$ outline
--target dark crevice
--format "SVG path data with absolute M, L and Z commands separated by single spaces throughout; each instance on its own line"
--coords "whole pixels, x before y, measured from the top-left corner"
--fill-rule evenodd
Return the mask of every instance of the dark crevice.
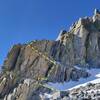
M 18 54 L 15 61 L 14 66 L 16 65 L 18 56 L 19 56 L 21 48 L 20 50 L 19 48 Z
M 98 39 L 98 47 L 100 51 L 100 36 Z
M 37 61 L 38 64 L 39 56 L 37 56 L 30 65 L 29 67 L 30 67 Z
M 67 74 L 65 70 L 64 81 L 68 80 L 67 79 Z
M 86 54 L 85 57 L 85 61 L 88 62 L 88 56 L 87 58 L 89 44 L 90 33 L 88 33 L 85 43 Z
M 48 66 L 49 66 L 47 71 L 45 75 L 45 77 L 48 77 L 48 75 L 53 66 L 53 64 L 49 64 Z
M 24 60 L 19 58 L 23 58 L 23 54 L 25 50 L 25 46 L 21 48 L 19 55 L 17 59 L 16 65 L 15 68 L 16 70 L 20 70 L 20 67 Z M 16 68 L 16 66 L 17 66 L 17 67 Z
M 50 49 L 51 53 L 51 56 L 54 57 L 55 57 L 56 51 L 56 41 L 52 46 L 51 51 Z
M 45 46 L 44 51 L 47 52 L 46 49 L 47 51 L 47 47 L 48 43 L 47 40 Z

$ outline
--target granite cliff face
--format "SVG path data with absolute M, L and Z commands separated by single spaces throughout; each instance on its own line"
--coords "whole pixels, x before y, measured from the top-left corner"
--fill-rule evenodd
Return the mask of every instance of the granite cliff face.
M 51 92 L 51 90 L 45 87 L 43 83 L 52 82 L 67 82 L 71 80 L 76 81 L 81 77 L 85 78 L 90 76 L 90 74 L 83 69 L 86 67 L 100 67 L 100 12 L 97 10 L 95 10 L 93 17 L 89 17 L 81 18 L 75 23 L 72 26 L 69 31 L 65 31 L 65 30 L 61 31 L 56 41 L 43 40 L 39 41 L 36 40 L 26 44 L 20 44 L 14 45 L 8 54 L 6 59 L 2 67 L 2 71 L 0 74 L 0 96 L 1 100 L 40 100 L 41 98 L 42 97 L 38 95 L 42 92 Z M 80 69 L 75 67 L 75 65 L 79 65 Z
M 89 17 L 81 18 L 75 23 L 74 23 L 68 32 L 64 31 L 60 33 L 62 34 L 58 37 L 57 41 L 59 41 L 65 45 L 67 48 L 68 46 L 68 39 L 71 38 L 70 43 L 71 43 L 73 52 L 72 53 L 74 60 L 74 64 L 79 64 L 83 65 L 87 63 L 87 64 L 98 67 L 100 66 L 100 44 L 99 46 L 100 42 L 100 12 L 97 10 L 95 10 L 94 15 L 93 17 Z

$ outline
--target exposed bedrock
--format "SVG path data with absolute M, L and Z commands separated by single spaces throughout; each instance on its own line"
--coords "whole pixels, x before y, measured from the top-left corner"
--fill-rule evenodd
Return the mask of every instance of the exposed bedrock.
M 41 97 L 37 94 L 36 94 L 32 91 L 42 91 L 50 91 L 43 88 L 37 83 L 49 82 L 47 81 L 58 82 L 62 82 L 66 81 L 67 82 L 71 80 L 76 81 L 81 77 L 85 78 L 91 75 L 85 71 L 84 68 L 87 67 L 100 67 L 100 12 L 97 10 L 95 10 L 93 17 L 89 17 L 81 18 L 76 22 L 73 24 L 69 31 L 63 30 L 60 33 L 56 41 L 44 40 L 37 41 L 37 40 L 31 42 L 26 44 L 18 44 L 13 46 L 9 52 L 5 61 L 2 68 L 2 72 L 0 73 L 0 100 L 2 100 L 1 98 L 5 98 L 4 100 L 32 100 L 31 97 L 35 97 L 34 95 L 37 95 L 36 97 Z M 32 85 L 36 83 L 39 86 Z M 74 66 L 78 65 L 78 67 Z M 36 100 L 41 99 L 39 98 Z

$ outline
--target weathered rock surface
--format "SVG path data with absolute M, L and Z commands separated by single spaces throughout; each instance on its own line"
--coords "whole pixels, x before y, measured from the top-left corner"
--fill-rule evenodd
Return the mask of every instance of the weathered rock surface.
M 67 82 L 71 80 L 76 81 L 80 78 L 83 77 L 89 77 L 90 74 L 85 71 L 84 68 L 89 66 L 94 67 L 100 67 L 100 12 L 97 10 L 95 10 L 93 17 L 89 17 L 81 18 L 75 23 L 73 25 L 68 32 L 65 30 L 61 31 L 59 36 L 56 41 L 43 40 L 39 41 L 36 40 L 26 44 L 20 44 L 14 45 L 8 54 L 6 60 L 5 60 L 2 68 L 2 72 L 0 74 L 0 99 L 3 100 L 39 100 L 43 99 L 45 100 L 45 95 L 43 98 L 43 94 L 40 93 L 53 92 L 55 92 L 50 89 L 42 85 L 47 82 L 49 81 L 56 82 L 62 82 L 66 81 Z M 73 66 L 77 65 L 81 68 L 79 69 Z
M 68 93 L 69 94 L 65 96 L 61 99 L 64 100 L 65 97 L 65 100 L 98 100 L 100 99 L 100 84 L 95 84 L 89 83 L 89 84 L 83 87 L 81 87 L 76 89 L 70 90 L 72 91 L 67 91 Z M 67 99 L 67 98 L 68 98 L 69 99 Z
M 99 67 L 100 65 L 100 13 L 97 9 L 96 11 L 95 9 L 94 16 L 89 18 L 90 17 L 80 18 L 78 22 L 77 22 L 70 28 L 69 32 L 62 32 L 61 37 L 60 35 L 58 39 L 56 40 L 59 41 L 65 45 L 67 47 L 69 47 L 67 43 L 68 41 L 69 38 L 70 40 L 70 45 L 72 45 L 71 51 L 72 50 L 74 51 L 70 53 L 72 57 L 74 54 L 74 64 L 79 64 L 83 66 L 84 65 L 87 63 L 92 66 L 94 66 Z

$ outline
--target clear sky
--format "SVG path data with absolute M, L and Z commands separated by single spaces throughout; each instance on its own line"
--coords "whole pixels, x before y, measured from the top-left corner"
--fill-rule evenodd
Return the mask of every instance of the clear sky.
M 0 0 L 0 65 L 2 65 L 3 61 L 5 58 L 10 48 L 13 44 L 22 43 L 36 39 L 46 39 L 55 40 L 60 30 L 64 29 L 68 30 L 68 29 L 72 23 L 76 21 L 79 17 L 90 16 L 92 15 L 95 8 L 96 8 L 100 9 L 100 0 Z

